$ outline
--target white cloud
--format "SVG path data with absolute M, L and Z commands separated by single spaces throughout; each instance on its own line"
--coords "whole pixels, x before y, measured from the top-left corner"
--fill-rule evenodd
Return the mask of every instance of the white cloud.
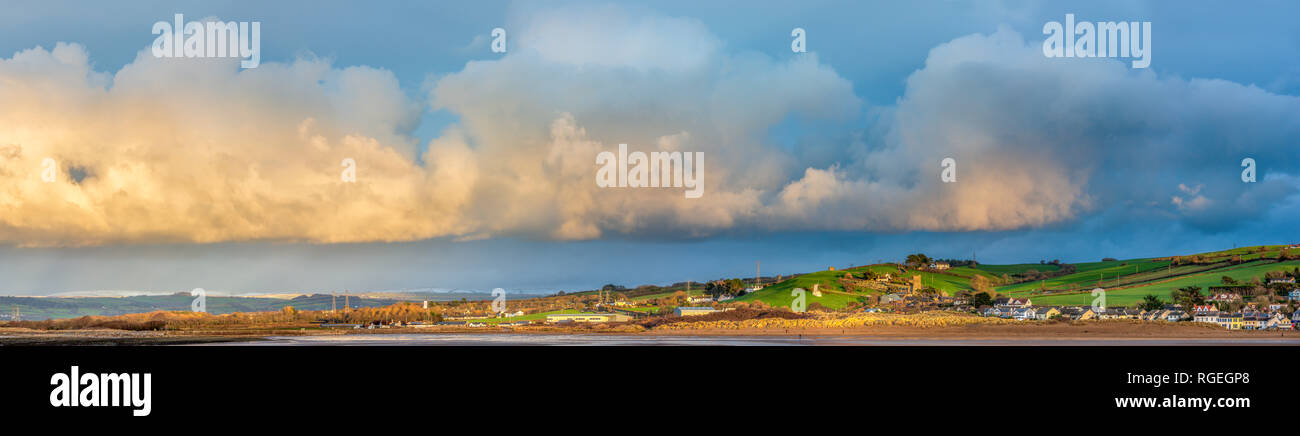
M 696 20 L 629 13 L 618 9 L 558 9 L 510 26 L 510 52 L 496 60 L 476 61 L 428 86 L 431 106 L 458 114 L 459 121 L 430 143 L 421 165 L 410 132 L 422 111 L 387 70 L 365 67 L 338 68 L 311 57 L 240 71 L 236 60 L 154 59 L 146 51 L 113 75 L 93 71 L 83 48 L 74 44 L 22 51 L 0 65 L 0 174 L 0 241 L 24 245 L 281 240 L 320 242 L 398 241 L 445 237 L 468 240 L 512 235 L 566 240 L 617 236 L 705 236 L 732 229 L 790 230 L 953 231 L 1020 229 L 1066 222 L 1090 211 L 1139 205 L 1210 229 L 1260 212 L 1297 191 L 1283 174 L 1295 172 L 1294 144 L 1300 136 L 1300 99 L 1223 81 L 1162 79 L 1149 70 L 1134 72 L 1116 60 L 1052 60 L 1012 31 L 967 36 L 932 49 L 924 68 L 909 76 L 905 95 L 895 105 L 870 109 L 877 122 L 868 125 L 851 83 L 811 53 L 780 59 L 749 51 L 733 51 Z M 671 189 L 599 189 L 594 182 L 596 154 L 623 143 L 639 151 L 704 151 L 707 195 L 694 201 Z M 819 138 L 836 138 L 813 153 L 779 144 L 769 134 L 790 119 L 818 120 Z M 1264 180 L 1255 187 L 1229 183 L 1243 154 L 1257 158 Z M 54 184 L 40 182 L 40 161 L 47 156 L 59 161 L 65 176 Z M 941 184 L 939 161 L 948 156 L 958 161 L 958 182 Z M 339 182 L 344 157 L 358 162 L 356 185 Z M 78 183 L 65 175 L 74 167 L 88 175 Z M 1209 212 L 1229 204 L 1231 213 Z

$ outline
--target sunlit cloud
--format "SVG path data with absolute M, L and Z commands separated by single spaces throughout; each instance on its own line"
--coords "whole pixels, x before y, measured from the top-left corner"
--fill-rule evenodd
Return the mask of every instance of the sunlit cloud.
M 856 96 L 852 84 L 815 53 L 779 56 L 733 49 L 696 19 L 635 13 L 613 8 L 548 10 L 512 24 L 510 52 L 437 78 L 421 100 L 406 95 L 392 72 L 376 67 L 343 67 L 309 56 L 244 70 L 232 59 L 156 59 L 143 46 L 135 60 L 114 73 L 95 71 L 84 48 L 74 43 L 24 50 L 0 62 L 0 242 L 28 246 L 65 246 L 169 242 L 292 241 L 323 243 L 526 237 L 566 240 L 664 236 L 705 237 L 730 230 L 971 231 L 1035 228 L 1078 219 L 1099 210 L 1135 207 L 1211 230 L 1263 213 L 1269 203 L 1232 178 L 1243 154 L 1261 161 L 1262 186 L 1275 201 L 1294 201 L 1295 144 L 1300 143 L 1300 99 L 1225 81 L 1164 78 L 1151 70 L 1134 71 L 1117 60 L 1062 60 L 1043 57 L 1038 43 L 1009 30 L 963 37 L 933 48 L 924 66 L 909 77 L 903 97 L 891 105 L 871 106 Z M 624 143 L 643 151 L 703 151 L 708 194 L 691 200 L 674 190 L 601 189 L 594 183 L 596 155 Z M 847 138 L 813 154 L 775 142 L 769 132 L 791 118 L 818 120 L 818 137 Z M 425 108 L 450 111 L 459 119 L 424 147 L 411 134 Z M 957 182 L 939 181 L 940 159 L 957 161 Z M 344 159 L 356 161 L 356 183 L 340 180 Z M 43 160 L 58 162 L 58 180 L 42 181 Z M 1234 204 L 1232 215 L 1208 215 L 1209 205 Z

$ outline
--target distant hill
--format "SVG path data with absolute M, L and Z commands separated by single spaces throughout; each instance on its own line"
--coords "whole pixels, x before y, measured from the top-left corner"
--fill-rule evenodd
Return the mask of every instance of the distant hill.
M 194 298 L 188 292 L 161 296 L 99 297 L 0 297 L 0 320 L 10 320 L 12 306 L 20 305 L 22 320 L 32 320 L 70 318 L 91 315 L 107 316 L 147 312 L 158 310 L 190 310 Z M 286 306 L 307 310 L 330 310 L 332 297 L 328 294 L 315 294 L 286 299 L 282 298 L 206 296 L 206 311 L 215 314 L 239 312 L 279 311 Z M 351 296 L 349 300 L 352 307 L 380 307 L 394 304 L 400 300 Z M 343 308 L 345 298 L 340 295 L 337 299 L 338 308 Z
M 469 291 L 422 291 L 395 291 L 354 293 L 347 298 L 342 294 L 336 295 L 336 303 L 331 302 L 331 294 L 275 294 L 251 296 L 216 296 L 209 294 L 206 298 L 207 312 L 215 314 L 242 312 L 277 311 L 288 305 L 303 310 L 329 310 L 335 304 L 341 309 L 347 299 L 354 308 L 387 306 L 402 301 L 419 302 L 425 300 L 432 302 L 490 300 L 494 298 L 489 292 Z M 94 296 L 67 296 L 33 297 L 0 296 L 0 321 L 10 320 L 13 305 L 20 306 L 22 320 L 33 320 L 71 318 L 90 315 L 107 316 L 148 312 L 158 310 L 190 310 L 194 298 L 187 291 L 168 295 Z M 542 295 L 511 291 L 507 298 L 516 299 L 536 298 Z

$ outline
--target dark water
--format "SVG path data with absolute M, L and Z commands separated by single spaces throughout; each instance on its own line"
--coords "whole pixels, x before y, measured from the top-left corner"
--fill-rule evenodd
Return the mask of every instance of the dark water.
M 1179 339 L 1072 340 L 1036 339 L 896 339 L 873 337 L 825 336 L 811 337 L 733 336 L 656 336 L 537 334 L 368 334 L 321 336 L 275 336 L 263 341 L 202 345 L 274 346 L 543 346 L 828 346 L 1117 346 L 1249 345 L 1300 345 L 1300 338 Z

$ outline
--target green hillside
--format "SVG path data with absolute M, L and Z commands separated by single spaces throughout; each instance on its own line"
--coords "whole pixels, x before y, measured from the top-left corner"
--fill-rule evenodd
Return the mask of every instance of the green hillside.
M 736 298 L 734 301 L 760 301 L 773 306 L 789 307 L 795 297 L 791 295 L 794 289 L 801 288 L 806 290 L 806 302 L 810 304 L 815 302 L 830 308 L 842 308 L 852 301 L 856 301 L 857 297 L 841 294 L 844 290 L 837 280 L 844 275 L 846 271 L 821 271 L 802 275 L 768 286 L 759 291 Z M 819 285 L 818 289 L 824 291 L 822 297 L 814 297 L 811 293 L 815 284 Z
M 1085 287 L 1095 287 L 1100 284 L 1104 285 L 1105 280 L 1114 280 L 1121 276 L 1138 274 L 1155 270 L 1162 270 L 1170 265 L 1170 261 L 1139 260 L 1087 263 L 1076 265 L 1076 273 L 1043 280 L 997 287 L 999 293 L 1018 294 L 1022 291 L 1037 289 L 1044 287 L 1048 289 L 1081 289 Z
M 1300 260 L 1276 261 L 1286 246 L 1273 245 L 1248 247 L 1179 256 L 1192 264 L 1173 265 L 1173 257 L 1133 259 L 1070 264 L 1074 273 L 1043 279 L 1002 285 L 995 288 L 1000 296 L 1029 297 L 1038 305 L 1087 305 L 1092 301 L 1091 290 L 1098 287 L 1107 289 L 1108 306 L 1135 306 L 1146 294 L 1154 294 L 1167 299 L 1171 291 L 1188 286 L 1197 286 L 1208 293 L 1208 286 L 1220 285 L 1221 277 L 1228 276 L 1242 282 L 1257 278 L 1261 279 L 1270 271 L 1290 271 L 1300 265 Z M 999 265 L 982 264 L 952 268 L 943 272 L 922 271 L 893 264 L 881 264 L 851 268 L 849 272 L 873 271 L 878 274 L 890 273 L 895 277 L 922 276 L 923 284 L 949 294 L 971 289 L 970 282 L 975 275 L 985 276 L 995 284 L 1003 282 L 1004 274 L 1009 278 L 1032 271 L 1050 274 L 1059 271 L 1062 266 L 1038 263 Z M 793 298 L 790 294 L 795 287 L 812 291 L 812 284 L 820 284 L 820 289 L 829 291 L 819 298 L 809 296 L 808 303 L 816 301 L 827 307 L 840 308 L 870 293 L 846 295 L 838 281 L 847 271 L 818 271 L 774 284 L 754 293 L 740 297 L 736 301 L 762 301 L 771 305 L 788 307 Z M 1290 256 L 1300 256 L 1300 248 L 1287 251 Z
M 1107 306 L 1132 306 L 1141 300 L 1146 294 L 1153 294 L 1166 299 L 1173 290 L 1189 286 L 1202 287 L 1202 292 L 1208 294 L 1208 287 L 1221 284 L 1221 277 L 1227 276 L 1241 282 L 1246 282 L 1253 278 L 1261 278 L 1269 271 L 1290 270 L 1300 266 L 1300 261 L 1258 263 L 1235 268 L 1217 268 L 1200 273 L 1190 274 L 1150 284 L 1133 287 L 1116 289 L 1107 289 Z M 1042 296 L 1032 296 L 1035 305 L 1088 305 L 1093 299 L 1089 291 L 1081 294 Z
M 1059 266 L 1051 264 L 1022 264 L 996 265 L 980 264 L 973 267 L 964 267 L 954 268 L 954 270 L 959 269 L 972 269 L 986 272 L 999 277 L 1003 274 L 1014 274 L 1026 272 L 1032 269 L 1041 272 L 1055 271 L 1059 269 Z

